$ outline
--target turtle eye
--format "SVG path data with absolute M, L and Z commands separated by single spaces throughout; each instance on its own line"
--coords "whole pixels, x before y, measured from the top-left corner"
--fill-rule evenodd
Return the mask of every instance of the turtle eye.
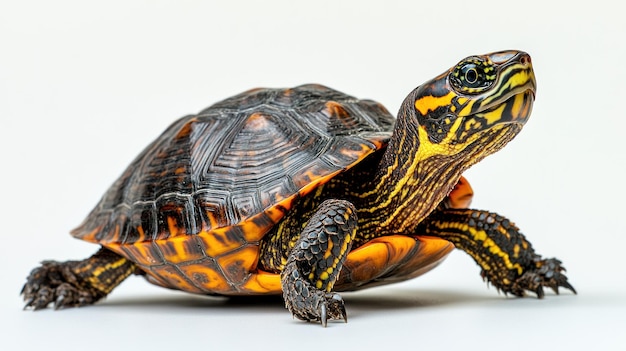
M 465 83 L 469 86 L 473 87 L 479 83 L 479 75 L 476 67 L 472 64 L 468 64 L 462 68 L 462 74 L 464 78 Z
M 494 69 L 486 62 L 478 60 L 468 60 L 460 63 L 453 71 L 450 76 L 450 81 L 453 87 L 460 91 L 460 92 L 472 94 L 480 93 L 489 87 L 495 79 Z

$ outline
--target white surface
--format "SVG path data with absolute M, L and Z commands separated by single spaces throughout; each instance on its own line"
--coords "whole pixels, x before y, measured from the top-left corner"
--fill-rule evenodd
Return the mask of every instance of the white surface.
M 317 1 L 306 6 L 296 1 L 237 2 L 233 1 L 121 1 L 93 2 L 56 0 L 0 2 L 0 144 L 2 159 L 2 235 L 0 317 L 3 349 L 72 349 L 109 350 L 113 347 L 176 350 L 265 348 L 330 349 L 388 348 L 443 349 L 527 349 L 622 350 L 626 348 L 626 280 L 622 267 L 626 244 L 624 224 L 624 97 L 626 93 L 626 25 L 617 2 L 517 2 Z M 28 272 L 42 259 L 74 259 L 88 257 L 97 247 L 73 239 L 66 233 L 78 224 L 135 155 L 177 117 L 196 112 L 214 102 L 254 86 L 289 86 L 316 81 L 363 98 L 375 98 L 394 112 L 410 89 L 448 68 L 467 55 L 511 48 L 527 50 L 533 57 L 539 88 L 532 118 L 522 133 L 507 148 L 476 166 L 468 174 L 477 194 L 473 205 L 506 214 L 522 228 L 540 254 L 562 258 L 579 295 L 547 296 L 545 300 L 506 298 L 485 287 L 478 275 L 478 267 L 462 252 L 454 252 L 442 266 L 422 278 L 402 284 L 345 295 L 350 321 L 322 327 L 293 321 L 279 300 L 239 303 L 172 292 L 154 287 L 138 278 L 129 279 L 104 302 L 91 308 L 61 311 L 23 312 L 18 292 Z

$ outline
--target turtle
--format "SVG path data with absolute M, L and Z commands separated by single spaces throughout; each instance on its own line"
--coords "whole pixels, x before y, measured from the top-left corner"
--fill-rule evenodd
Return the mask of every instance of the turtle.
M 102 299 L 130 275 L 141 275 L 155 285 L 197 294 L 230 296 L 282 295 L 287 309 L 298 319 L 327 325 L 329 320 L 348 320 L 341 293 L 408 280 L 423 274 L 440 264 L 455 247 L 468 253 L 480 267 L 483 279 L 507 295 L 544 297 L 544 288 L 574 290 L 559 259 L 539 256 L 512 220 L 493 212 L 469 208 L 474 192 L 462 173 L 485 157 L 501 149 L 518 134 L 530 116 L 537 85 L 530 56 L 523 51 L 510 50 L 470 56 L 411 91 L 402 103 L 396 118 L 377 101 L 356 98 L 322 85 L 308 84 L 286 89 L 256 88 L 220 101 L 196 114 L 179 118 L 142 151 L 108 190 L 80 226 L 72 231 L 72 236 L 101 246 L 91 258 L 75 261 L 46 261 L 31 271 L 21 292 L 27 309 L 41 310 L 52 304 L 56 309 L 90 305 Z

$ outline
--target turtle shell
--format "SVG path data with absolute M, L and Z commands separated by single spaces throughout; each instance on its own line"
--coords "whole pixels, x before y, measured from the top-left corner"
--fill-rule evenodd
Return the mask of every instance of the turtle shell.
M 248 91 L 215 104 L 197 114 L 184 117 L 176 121 L 135 159 L 79 227 L 72 232 L 75 237 L 100 244 L 137 263 L 154 283 L 191 292 L 214 294 L 272 293 L 281 290 L 276 276 L 256 270 L 259 254 L 259 240 L 304 196 L 336 175 L 352 167 L 371 153 L 385 148 L 391 135 L 395 118 L 380 104 L 370 100 L 360 100 L 321 85 L 304 85 L 290 89 L 257 89 Z

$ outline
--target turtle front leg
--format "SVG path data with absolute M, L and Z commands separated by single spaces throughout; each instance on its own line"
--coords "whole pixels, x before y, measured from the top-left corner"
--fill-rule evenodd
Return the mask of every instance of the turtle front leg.
M 296 318 L 307 321 L 320 321 L 325 328 L 329 319 L 344 319 L 347 323 L 347 318 L 344 302 L 340 295 L 331 291 L 350 249 L 356 232 L 356 211 L 353 205 L 347 201 L 337 200 L 328 200 L 321 204 L 317 211 L 311 218 L 302 232 L 295 246 L 290 253 L 286 264 L 281 274 L 281 279 L 283 294 L 286 306 Z
M 35 310 L 46 308 L 50 303 L 54 304 L 55 309 L 91 305 L 104 297 L 109 293 L 127 277 L 136 271 L 135 264 L 107 249 L 103 248 L 89 258 L 82 261 L 68 261 L 64 262 L 44 261 L 41 266 L 32 270 L 21 292 L 26 303 L 25 309 L 31 308 Z
M 564 274 L 565 269 L 557 258 L 543 258 L 535 252 L 530 243 L 514 224 L 507 219 L 494 213 L 469 209 L 441 209 L 433 213 L 419 225 L 418 233 L 442 238 L 454 243 L 456 247 L 468 253 L 482 268 L 481 275 L 499 290 L 518 296 L 524 296 L 527 291 L 533 291 L 539 299 L 544 296 L 543 288 L 548 287 L 558 294 L 560 286 L 577 293 Z

